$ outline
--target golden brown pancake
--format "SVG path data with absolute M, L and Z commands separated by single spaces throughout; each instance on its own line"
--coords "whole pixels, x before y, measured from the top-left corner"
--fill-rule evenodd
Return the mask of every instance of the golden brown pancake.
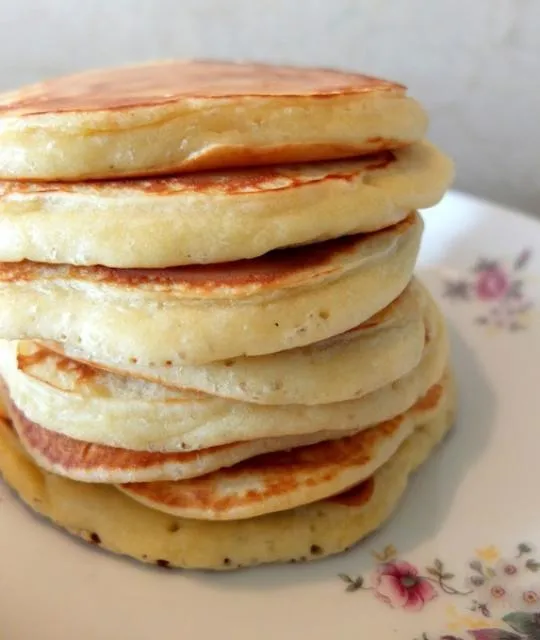
M 272 453 L 248 459 L 236 465 L 196 478 L 172 482 L 151 482 L 124 484 L 119 487 L 131 497 L 152 508 L 183 517 L 212 520 L 234 520 L 254 517 L 273 512 L 290 509 L 331 496 L 361 482 L 370 476 L 390 458 L 419 425 L 427 422 L 438 413 L 445 401 L 450 379 L 446 376 L 435 385 L 404 414 L 344 438 Z
M 114 484 L 118 483 L 149 482 L 186 479 L 207 474 L 221 468 L 231 466 L 249 458 L 269 452 L 283 450 L 343 437 L 341 432 L 319 432 L 294 436 L 287 436 L 232 443 L 194 451 L 170 452 L 150 452 L 125 449 L 81 441 L 44 428 L 29 420 L 10 402 L 9 415 L 24 447 L 41 468 L 77 481 Z
M 307 96 L 325 98 L 334 95 L 370 93 L 374 91 L 402 92 L 405 86 L 361 74 L 345 73 L 327 69 L 280 67 L 261 64 L 243 64 L 200 60 L 196 61 L 168 61 L 136 66 L 86 72 L 71 76 L 54 79 L 22 89 L 11 100 L 0 103 L 0 112 L 15 113 L 27 116 L 36 114 L 117 109 L 175 103 L 180 99 L 194 99 L 241 97 Z
M 91 359 L 116 363 L 131 359 L 144 365 L 199 364 L 245 355 L 262 355 L 305 345 L 342 333 L 366 320 L 387 305 L 405 289 L 411 278 L 424 223 L 418 214 L 412 213 L 399 224 L 371 234 L 361 234 L 304 247 L 275 251 L 256 259 L 217 265 L 202 265 L 163 269 L 120 269 L 31 263 L 0 263 L 0 335 L 7 339 L 30 338 L 70 343 L 84 350 Z
M 204 61 L 166 61 L 131 67 L 93 71 L 48 81 L 0 95 L 0 177 L 32 179 L 80 179 L 161 174 L 174 171 L 343 158 L 382 149 L 398 148 L 421 138 L 426 128 L 426 116 L 418 104 L 406 96 L 406 89 L 402 85 L 363 75 L 329 70 Z
M 192 298 L 199 296 L 209 299 L 231 299 L 248 297 L 262 292 L 315 284 L 319 280 L 338 275 L 343 271 L 343 263 L 366 243 L 390 238 L 394 235 L 404 235 L 418 224 L 418 215 L 410 212 L 406 219 L 397 224 L 374 233 L 348 236 L 306 246 L 277 250 L 250 260 L 240 260 L 226 263 L 150 269 L 119 269 L 97 265 L 93 266 L 53 265 L 28 261 L 16 262 L 0 262 L 0 283 L 53 282 L 64 281 L 74 287 L 87 283 L 111 286 L 126 290 L 147 290 Z
M 31 508 L 75 535 L 94 545 L 159 566 L 225 570 L 271 562 L 293 562 L 313 560 L 341 552 L 379 527 L 391 514 L 406 488 L 409 476 L 428 456 L 454 422 L 455 400 L 451 389 L 448 399 L 437 415 L 417 429 L 392 458 L 367 481 L 345 493 L 295 509 L 239 521 L 212 522 L 176 517 L 141 505 L 111 486 L 76 482 L 41 470 L 23 450 L 14 432 L 5 421 L 0 421 L 0 470 L 5 480 Z
M 222 397 L 260 404 L 325 404 L 362 396 L 400 378 L 419 363 L 425 344 L 425 334 L 433 323 L 434 303 L 420 282 L 413 280 L 403 293 L 389 305 L 360 325 L 344 333 L 308 346 L 257 357 L 244 357 L 196 366 L 168 364 L 150 367 L 126 361 L 115 366 L 105 362 L 90 361 L 85 352 L 70 344 L 51 342 L 39 344 L 59 354 L 118 375 L 125 375 L 179 389 L 191 389 Z
M 204 449 L 224 444 L 293 435 L 299 436 L 322 431 L 353 432 L 392 418 L 408 409 L 442 376 L 446 362 L 448 347 L 445 328 L 438 312 L 424 337 L 425 346 L 420 362 L 406 375 L 362 397 L 340 402 L 306 405 L 265 405 L 234 401 L 196 392 L 183 391 L 105 372 L 57 355 L 30 342 L 0 342 L 0 368 L 13 403 L 32 421 L 45 428 L 78 440 L 138 451 L 174 452 L 191 449 Z
M 122 268 L 157 268 L 202 263 L 219 263 L 256 257 L 274 249 L 322 241 L 346 235 L 376 231 L 401 221 L 412 210 L 432 206 L 440 200 L 453 175 L 452 162 L 432 145 L 422 141 L 397 151 L 384 151 L 360 158 L 341 161 L 187 174 L 136 180 L 94 181 L 83 183 L 0 181 L 0 261 L 15 262 L 25 260 L 57 264 L 100 265 Z

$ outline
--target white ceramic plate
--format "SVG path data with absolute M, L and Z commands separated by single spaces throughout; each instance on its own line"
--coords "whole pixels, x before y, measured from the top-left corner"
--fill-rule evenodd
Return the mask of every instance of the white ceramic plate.
M 311 564 L 270 567 L 219 575 L 146 568 L 77 542 L 31 514 L 0 483 L 0 640 L 129 640 L 254 639 L 367 640 L 519 640 L 540 638 L 540 579 L 540 507 L 537 494 L 540 473 L 540 224 L 525 217 L 461 195 L 450 194 L 438 208 L 425 213 L 427 226 L 419 271 L 443 306 L 449 321 L 460 393 L 460 416 L 457 428 L 432 459 L 416 475 L 394 518 L 376 534 L 348 554 Z

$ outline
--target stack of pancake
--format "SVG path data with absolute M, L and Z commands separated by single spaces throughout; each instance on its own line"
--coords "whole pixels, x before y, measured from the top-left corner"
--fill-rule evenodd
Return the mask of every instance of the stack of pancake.
M 8 417 L 0 424 L 0 470 L 7 481 L 34 510 L 92 543 L 157 565 L 222 569 L 275 561 L 300 561 L 339 552 L 357 542 L 388 517 L 406 487 L 408 476 L 427 456 L 452 423 L 454 403 L 444 322 L 432 299 L 413 275 L 423 224 L 417 209 L 432 206 L 442 197 L 452 178 L 452 162 L 424 139 L 427 115 L 401 85 L 365 76 L 324 70 L 206 62 L 166 62 L 61 78 L 0 96 L 0 373 Z

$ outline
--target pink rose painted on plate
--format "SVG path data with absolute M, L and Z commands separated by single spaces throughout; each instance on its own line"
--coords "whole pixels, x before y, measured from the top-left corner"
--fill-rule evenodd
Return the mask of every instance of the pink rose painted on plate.
M 369 592 L 388 607 L 410 612 L 420 612 L 436 599 L 460 598 L 464 606 L 451 605 L 448 610 L 447 632 L 433 634 L 425 631 L 414 637 L 414 640 L 540 640 L 540 582 L 534 579 L 540 572 L 540 563 L 531 545 L 522 542 L 516 546 L 513 557 L 503 557 L 495 546 L 491 545 L 476 550 L 475 555 L 468 563 L 466 572 L 462 577 L 465 589 L 460 586 L 460 576 L 449 571 L 441 559 L 435 558 L 431 565 L 418 567 L 399 558 L 397 549 L 392 545 L 388 545 L 380 552 L 373 552 L 375 566 L 369 574 L 359 575 L 339 574 L 347 592 Z
M 513 261 L 507 261 L 492 259 L 480 258 L 474 266 L 462 275 L 444 281 L 444 296 L 450 299 L 477 303 L 479 313 L 476 317 L 476 322 L 481 325 L 513 332 L 521 331 L 527 328 L 533 303 L 524 292 L 525 280 L 523 273 L 532 259 L 532 252 L 528 249 L 524 249 Z
M 421 610 L 426 603 L 437 597 L 437 592 L 427 579 L 419 576 L 417 568 L 405 561 L 396 561 L 383 564 L 372 574 L 372 584 L 375 594 L 379 599 L 393 607 L 417 611 Z
M 476 293 L 478 298 L 483 301 L 496 300 L 504 297 L 509 289 L 510 285 L 510 281 L 505 272 L 501 269 L 499 265 L 495 265 L 494 267 L 483 270 L 478 275 L 476 283 Z

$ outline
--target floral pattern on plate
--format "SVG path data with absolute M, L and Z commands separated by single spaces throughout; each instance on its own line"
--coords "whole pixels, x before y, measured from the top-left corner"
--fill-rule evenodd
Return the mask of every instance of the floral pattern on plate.
M 534 306 L 532 301 L 525 292 L 526 279 L 524 273 L 531 260 L 532 254 L 531 250 L 525 249 L 511 261 L 507 262 L 501 259 L 479 258 L 475 265 L 469 271 L 468 276 L 445 279 L 443 296 L 460 301 L 476 301 L 482 306 L 476 317 L 476 323 L 493 328 L 511 331 L 520 331 L 527 328 L 530 320 L 531 312 Z
M 429 565 L 422 568 L 400 559 L 396 548 L 390 544 L 380 553 L 374 551 L 375 566 L 368 575 L 352 576 L 348 574 L 339 574 L 340 579 L 345 583 L 345 592 L 368 591 L 391 608 L 419 612 L 437 598 L 459 599 L 459 605 L 452 601 L 447 608 L 447 628 L 450 633 L 434 635 L 425 632 L 413 640 L 540 640 L 540 564 L 531 545 L 521 542 L 511 557 L 503 557 L 494 545 L 478 549 L 460 578 L 450 571 L 438 557 Z

